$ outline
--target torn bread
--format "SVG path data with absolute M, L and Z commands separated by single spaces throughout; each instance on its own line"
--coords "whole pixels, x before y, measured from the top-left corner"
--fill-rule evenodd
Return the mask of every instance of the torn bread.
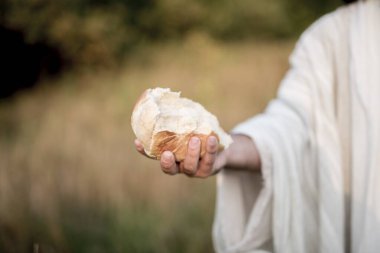
M 185 157 L 189 140 L 193 136 L 198 136 L 201 140 L 201 158 L 205 153 L 205 148 L 207 137 L 213 134 L 219 141 L 219 150 L 226 148 L 232 143 L 232 138 L 219 125 L 218 119 L 201 105 L 189 99 L 180 97 L 180 92 L 173 92 L 167 88 L 156 88 L 146 90 L 139 99 L 134 108 L 131 121 L 133 130 L 136 136 L 143 144 L 146 154 L 155 159 L 160 159 L 161 154 L 165 151 L 169 151 L 173 152 L 177 161 L 183 161 Z

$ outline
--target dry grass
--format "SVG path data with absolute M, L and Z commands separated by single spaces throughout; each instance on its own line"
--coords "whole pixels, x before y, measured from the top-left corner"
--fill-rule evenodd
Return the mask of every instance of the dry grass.
M 68 75 L 50 85 L 47 81 L 35 90 L 17 95 L 13 100 L 0 102 L 0 251 L 17 252 L 32 249 L 33 243 L 40 243 L 53 252 L 211 252 L 211 237 L 210 237 L 215 195 L 214 180 L 191 180 L 183 176 L 170 177 L 161 173 L 156 162 L 146 159 L 135 152 L 133 145 L 134 138 L 130 125 L 130 117 L 133 104 L 143 90 L 149 87 L 161 86 L 183 91 L 183 95 L 198 101 L 216 115 L 227 130 L 240 121 L 261 111 L 269 99 L 274 96 L 276 88 L 287 68 L 287 57 L 294 43 L 288 42 L 254 42 L 224 45 L 217 44 L 203 36 L 195 35 L 181 45 L 166 45 L 147 49 L 132 59 L 128 60 L 120 70 L 103 73 L 86 72 L 79 75 Z

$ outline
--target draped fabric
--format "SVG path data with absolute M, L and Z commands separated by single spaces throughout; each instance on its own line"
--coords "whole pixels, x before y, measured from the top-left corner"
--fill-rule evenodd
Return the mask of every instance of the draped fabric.
M 224 169 L 217 177 L 217 199 L 213 233 L 215 250 L 222 253 L 243 252 L 311 252 L 351 252 L 358 253 L 379 252 L 380 248 L 380 0 L 351 3 L 321 18 L 302 35 L 290 59 L 291 67 L 280 86 L 277 96 L 262 114 L 254 117 L 238 125 L 232 132 L 251 136 L 259 151 L 262 165 L 261 173 Z

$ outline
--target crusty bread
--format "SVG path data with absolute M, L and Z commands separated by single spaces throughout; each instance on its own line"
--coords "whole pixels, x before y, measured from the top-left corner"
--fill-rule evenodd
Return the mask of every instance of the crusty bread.
M 187 150 L 188 141 L 193 136 L 198 136 L 201 140 L 201 158 L 205 153 L 205 147 L 207 138 L 210 134 L 216 136 L 219 141 L 219 150 L 226 148 L 232 143 L 232 139 L 219 125 L 217 118 L 209 112 L 200 104 L 186 98 L 181 98 L 179 92 L 173 92 L 167 88 L 157 88 L 146 90 L 137 102 L 134 108 L 131 121 L 133 130 L 136 136 L 143 144 L 146 154 L 155 159 L 159 159 L 163 151 L 173 151 L 177 162 L 184 160 Z

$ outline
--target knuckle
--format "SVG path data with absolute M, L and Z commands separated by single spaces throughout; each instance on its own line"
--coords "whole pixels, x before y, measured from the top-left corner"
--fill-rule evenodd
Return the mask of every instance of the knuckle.
M 198 159 L 199 159 L 199 155 L 189 154 L 188 152 L 188 154 L 184 161 L 183 165 L 185 170 L 194 170 L 197 165 Z
M 184 173 L 190 175 L 191 175 L 195 174 L 195 170 L 194 167 L 190 167 L 184 166 Z
M 198 159 L 199 155 L 199 152 L 197 151 L 189 151 L 187 155 L 188 158 L 193 159 L 193 160 Z
M 206 160 L 204 163 L 205 166 L 208 167 L 212 167 L 214 162 L 212 161 L 214 160 Z
M 206 157 L 205 157 L 204 161 L 204 165 L 208 167 L 212 167 L 214 164 L 215 160 L 215 156 L 208 156 Z

